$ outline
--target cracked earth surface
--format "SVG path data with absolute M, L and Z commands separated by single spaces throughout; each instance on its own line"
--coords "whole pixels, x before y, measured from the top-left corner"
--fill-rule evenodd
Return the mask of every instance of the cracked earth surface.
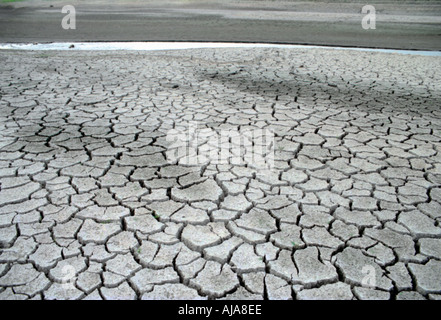
M 0 52 L 0 81 L 0 299 L 441 299 L 441 58 L 378 53 L 316 49 L 205 49 L 167 52 Z M 185 127 L 190 122 L 214 131 L 262 128 L 274 131 L 274 170 L 262 172 L 251 165 L 206 162 L 193 165 L 166 159 L 168 130 Z M 202 139 L 198 148 L 205 148 Z

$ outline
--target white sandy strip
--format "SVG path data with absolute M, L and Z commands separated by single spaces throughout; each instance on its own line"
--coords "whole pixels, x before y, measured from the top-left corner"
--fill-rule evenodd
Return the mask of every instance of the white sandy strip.
M 197 49 L 200 48 L 273 48 L 296 49 L 315 48 L 335 50 L 350 50 L 367 51 L 418 55 L 433 56 L 441 56 L 441 51 L 398 50 L 388 49 L 376 49 L 366 48 L 344 47 L 316 46 L 302 45 L 273 44 L 261 43 L 239 43 L 203 42 L 55 42 L 53 43 L 6 43 L 0 44 L 0 49 L 29 50 L 86 50 L 99 51 L 122 50 L 148 51 L 159 50 Z

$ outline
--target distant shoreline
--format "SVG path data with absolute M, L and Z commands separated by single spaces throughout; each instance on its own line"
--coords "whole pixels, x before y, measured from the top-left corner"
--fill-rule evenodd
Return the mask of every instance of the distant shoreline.
M 389 1 L 374 1 L 377 15 L 377 26 L 375 30 L 364 30 L 361 26 L 362 15 L 361 8 L 365 3 L 299 1 L 229 1 L 220 3 L 219 1 L 172 1 L 160 2 L 156 1 L 142 2 L 130 0 L 109 5 L 104 1 L 36 1 L 19 1 L 0 5 L 0 42 L 5 43 L 108 41 L 194 41 L 279 43 L 308 45 L 427 50 L 441 50 L 441 1 L 413 1 L 409 3 L 393 3 Z M 76 9 L 78 28 L 74 30 L 63 30 L 61 26 L 62 14 L 61 9 L 66 3 L 73 4 Z

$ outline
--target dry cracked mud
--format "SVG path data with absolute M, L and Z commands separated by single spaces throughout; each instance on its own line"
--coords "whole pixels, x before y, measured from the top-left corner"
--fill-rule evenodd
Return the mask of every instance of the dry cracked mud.
M 204 49 L 154 52 L 0 52 L 0 299 L 441 299 L 441 57 L 317 49 Z M 185 129 L 191 124 L 213 133 L 266 129 L 274 133 L 272 170 L 263 170 L 249 162 L 239 163 L 229 158 L 220 163 L 208 158 L 191 163 L 211 142 L 197 139 L 195 153 L 168 158 L 170 130 Z M 235 137 L 224 143 L 234 145 Z

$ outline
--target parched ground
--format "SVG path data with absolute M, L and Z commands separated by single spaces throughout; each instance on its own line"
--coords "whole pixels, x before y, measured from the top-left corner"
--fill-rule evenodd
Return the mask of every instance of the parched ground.
M 220 299 L 330 299 L 437 299 L 441 298 L 441 57 L 316 49 L 203 49 L 153 52 L 64 52 L 0 51 L 0 299 Z M 193 139 L 200 132 L 237 134 L 221 144 L 233 153 L 244 134 L 264 129 L 274 134 L 273 143 L 261 155 L 274 155 L 271 170 L 262 170 L 254 162 L 245 162 L 246 150 L 223 162 L 199 156 L 209 147 L 220 153 L 212 139 Z M 193 131 L 191 152 L 170 157 L 170 132 Z M 262 144 L 251 139 L 249 146 Z

